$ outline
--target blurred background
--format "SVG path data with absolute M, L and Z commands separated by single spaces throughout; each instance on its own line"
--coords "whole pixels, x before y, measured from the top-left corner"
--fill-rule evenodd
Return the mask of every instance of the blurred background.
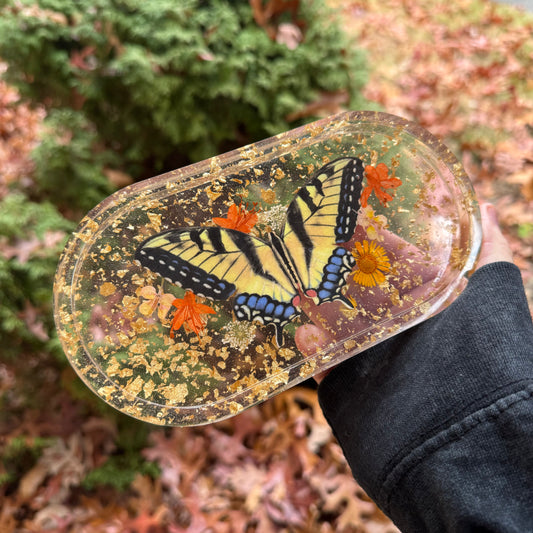
M 121 532 L 242 531 L 253 532 L 397 532 L 355 482 L 310 388 L 295 388 L 230 420 L 204 427 L 164 429 L 138 422 L 110 409 L 81 383 L 65 358 L 55 332 L 52 314 L 52 283 L 58 259 L 67 238 L 87 211 L 120 187 L 285 131 L 342 110 L 382 110 L 415 121 L 441 139 L 462 162 L 480 198 L 495 203 L 533 310 L 533 24 L 531 2 L 497 3 L 479 0 L 211 0 L 76 0 L 0 0 L 0 481 L 0 532 Z

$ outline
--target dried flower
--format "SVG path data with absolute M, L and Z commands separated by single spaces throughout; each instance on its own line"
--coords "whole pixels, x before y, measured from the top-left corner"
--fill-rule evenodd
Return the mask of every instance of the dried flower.
M 373 241 L 369 242 L 365 240 L 362 242 L 356 242 L 352 254 L 356 261 L 356 265 L 357 269 L 352 274 L 354 281 L 363 286 L 370 287 L 381 284 L 385 281 L 385 274 L 390 271 L 390 261 L 383 247 L 379 246 Z
M 256 327 L 254 323 L 243 321 L 231 321 L 221 328 L 225 333 L 222 342 L 230 345 L 230 347 L 238 349 L 242 351 L 246 349 L 253 340 L 255 335 Z
M 251 210 L 241 205 L 233 204 L 229 207 L 227 218 L 221 218 L 217 217 L 213 218 L 213 222 L 219 226 L 224 228 L 237 230 L 246 233 L 250 233 L 252 229 L 258 221 L 256 206 L 255 202 Z
M 151 316 L 155 311 L 157 309 L 159 319 L 162 321 L 166 316 L 172 305 L 172 303 L 175 298 L 174 294 L 167 293 L 163 293 L 162 285 L 158 290 L 152 286 L 144 286 L 136 293 L 141 297 L 145 299 L 139 306 L 139 312 L 145 316 Z
M 287 206 L 281 205 L 276 205 L 271 208 L 260 212 L 258 218 L 260 223 L 270 226 L 271 230 L 277 233 L 281 233 L 284 227 L 286 220 Z
M 174 332 L 178 330 L 184 323 L 187 326 L 198 335 L 205 328 L 206 322 L 202 315 L 205 314 L 214 314 L 216 311 L 207 305 L 196 302 L 196 296 L 193 292 L 187 291 L 183 299 L 175 298 L 171 305 L 177 308 L 171 326 L 170 337 L 174 339 Z
M 392 200 L 394 198 L 384 190 L 398 187 L 402 182 L 400 179 L 393 176 L 389 176 L 389 169 L 384 163 L 380 163 L 375 167 L 368 165 L 365 168 L 365 174 L 368 184 L 363 191 L 360 202 L 362 207 L 367 207 L 368 203 L 368 199 L 373 190 L 382 205 L 386 206 L 388 201 Z
M 360 226 L 364 228 L 369 239 L 373 240 L 384 241 L 384 236 L 378 231 L 388 227 L 387 218 L 383 215 L 376 215 L 372 207 L 370 205 L 360 209 L 360 213 L 357 221 Z

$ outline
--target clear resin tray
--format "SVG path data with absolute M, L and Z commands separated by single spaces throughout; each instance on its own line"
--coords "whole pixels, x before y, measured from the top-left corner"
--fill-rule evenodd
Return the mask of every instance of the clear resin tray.
M 144 421 L 162 425 L 200 425 L 232 416 L 426 319 L 459 294 L 465 285 L 465 276 L 474 266 L 481 240 L 479 213 L 473 190 L 460 163 L 436 138 L 415 124 L 385 113 L 349 111 L 231 152 L 124 188 L 102 202 L 83 219 L 62 255 L 55 281 L 55 320 L 64 351 L 80 377 L 97 395 L 119 410 Z

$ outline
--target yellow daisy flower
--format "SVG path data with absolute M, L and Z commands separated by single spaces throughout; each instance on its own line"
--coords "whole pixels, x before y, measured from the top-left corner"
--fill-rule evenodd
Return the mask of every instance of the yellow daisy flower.
M 373 241 L 369 242 L 365 240 L 362 242 L 356 242 L 352 254 L 356 261 L 356 269 L 352 274 L 354 281 L 363 286 L 370 287 L 381 284 L 385 281 L 385 276 L 390 270 L 390 262 L 384 248 L 378 245 Z

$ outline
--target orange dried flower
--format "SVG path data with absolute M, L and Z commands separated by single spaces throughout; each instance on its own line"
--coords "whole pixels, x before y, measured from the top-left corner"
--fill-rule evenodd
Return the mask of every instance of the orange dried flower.
M 384 163 L 380 163 L 375 167 L 368 165 L 365 168 L 365 173 L 368 184 L 363 191 L 360 202 L 363 208 L 367 207 L 368 203 L 368 199 L 373 190 L 382 205 L 386 206 L 388 201 L 394 198 L 383 189 L 390 189 L 395 188 L 402 184 L 401 180 L 393 176 L 389 176 L 389 169 Z
M 227 218 L 221 218 L 217 217 L 213 218 L 213 222 L 219 226 L 224 228 L 237 230 L 246 233 L 250 233 L 252 229 L 257 222 L 258 218 L 255 202 L 252 209 L 250 210 L 240 205 L 234 204 L 229 207 Z
M 386 253 L 384 248 L 378 245 L 373 241 L 369 242 L 365 240 L 362 242 L 356 242 L 352 254 L 356 261 L 356 269 L 352 274 L 354 281 L 363 286 L 372 287 L 384 283 L 386 280 L 385 274 L 389 272 L 391 268 L 390 261 Z
M 196 302 L 196 296 L 193 292 L 187 291 L 183 299 L 176 298 L 171 305 L 177 308 L 171 326 L 170 337 L 174 339 L 174 332 L 178 330 L 183 324 L 185 324 L 198 335 L 205 328 L 206 322 L 202 315 L 207 314 L 214 314 L 216 311 L 207 305 Z

